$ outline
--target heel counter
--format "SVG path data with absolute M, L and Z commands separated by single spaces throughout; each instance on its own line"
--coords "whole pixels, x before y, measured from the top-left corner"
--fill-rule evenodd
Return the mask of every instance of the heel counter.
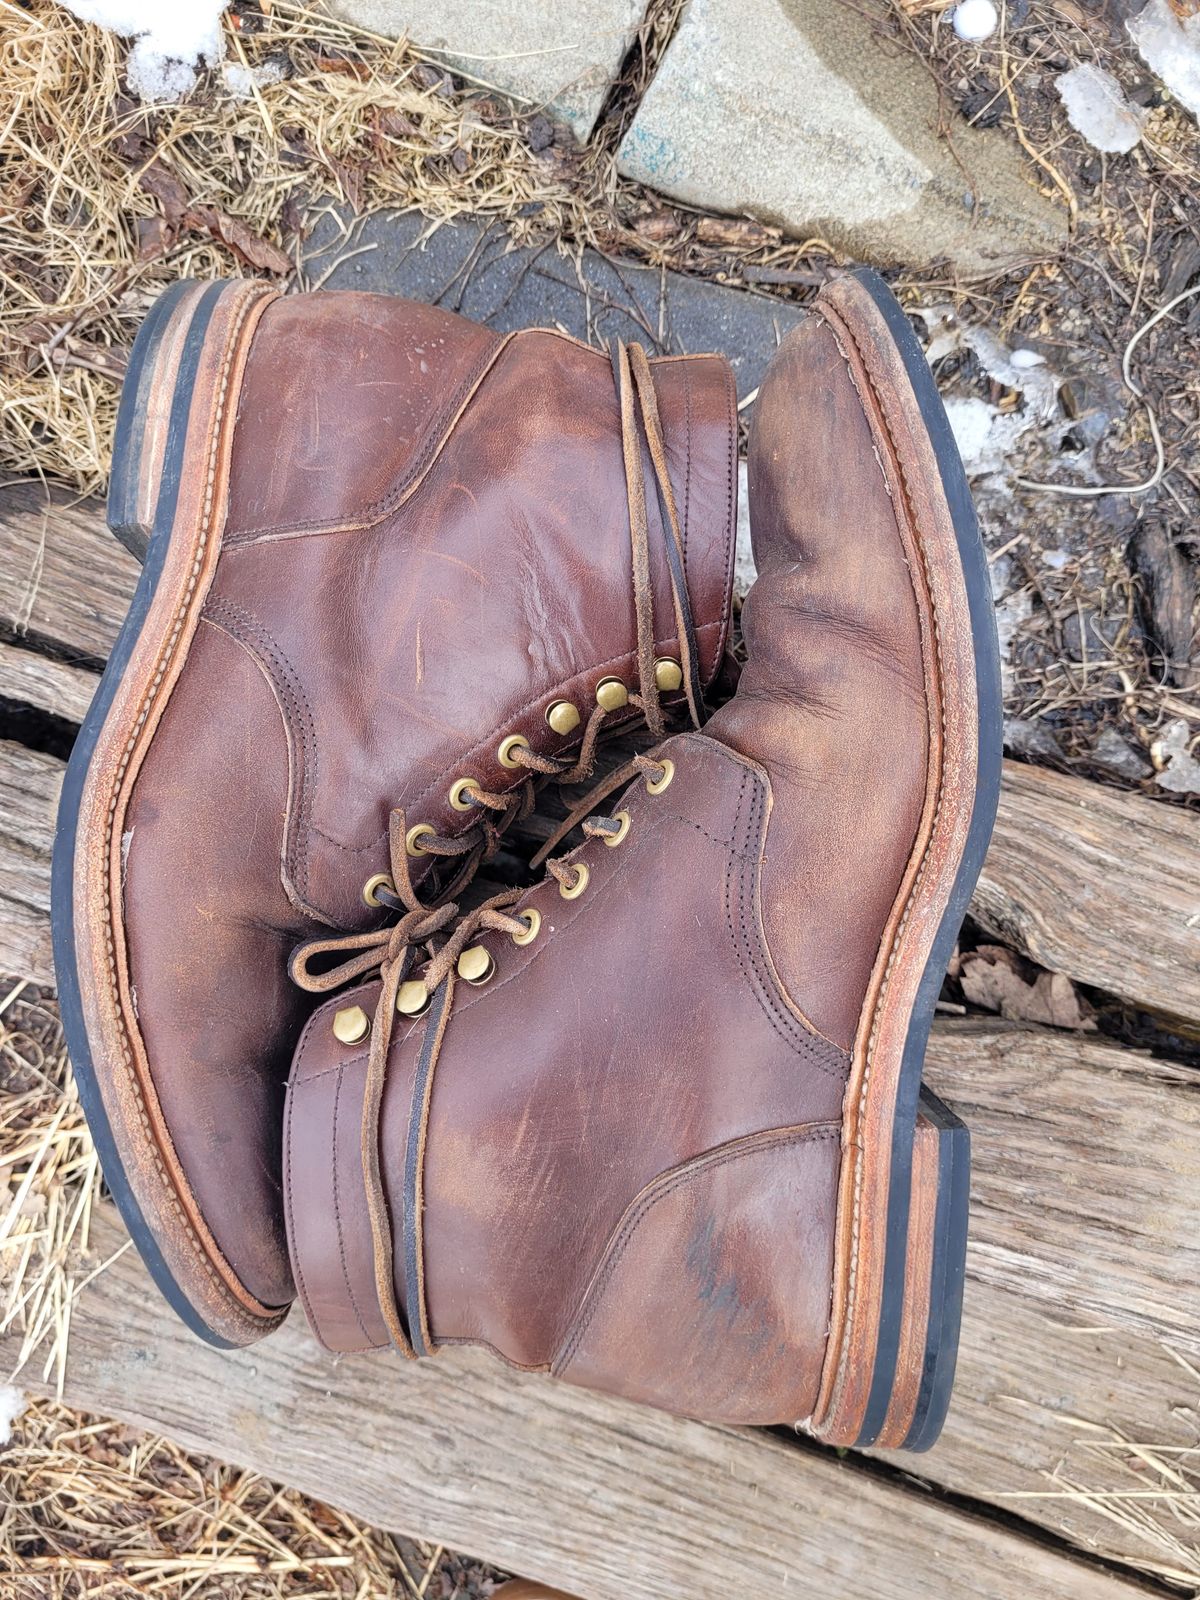
M 703 1420 L 769 1424 L 806 1419 L 815 1404 L 827 1337 L 840 1128 L 833 1124 L 814 1124 L 757 1134 L 731 1142 L 661 1175 L 634 1200 L 611 1238 L 551 1370 L 559 1377 Z

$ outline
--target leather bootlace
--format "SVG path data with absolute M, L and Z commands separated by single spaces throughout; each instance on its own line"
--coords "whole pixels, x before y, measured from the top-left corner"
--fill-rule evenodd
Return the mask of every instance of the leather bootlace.
M 425 1139 L 434 1071 L 452 1008 L 459 957 L 479 932 L 525 935 L 530 925 L 511 909 L 526 890 L 507 889 L 462 916 L 452 898 L 469 880 L 510 822 L 532 809 L 535 781 L 548 778 L 566 787 L 588 781 L 604 725 L 613 713 L 598 704 L 588 718 L 576 760 L 568 763 L 520 747 L 512 753 L 528 774 L 516 790 L 503 794 L 472 788 L 468 799 L 487 814 L 461 836 L 425 835 L 421 849 L 458 863 L 442 904 L 431 906 L 421 900 L 412 881 L 407 848 L 407 819 L 403 807 L 391 811 L 388 835 L 392 890 L 377 890 L 379 901 L 400 914 L 391 927 L 306 941 L 293 953 L 289 969 L 294 982 L 311 993 L 326 994 L 378 970 L 381 986 L 371 1033 L 364 1097 L 361 1155 L 373 1244 L 376 1294 L 393 1344 L 410 1359 L 433 1350 L 425 1303 L 423 1233 Z M 628 698 L 658 740 L 666 723 L 656 676 L 653 600 L 642 439 L 650 455 L 662 524 L 686 704 L 693 726 L 702 726 L 703 706 L 696 638 L 685 574 L 683 543 L 649 361 L 640 346 L 617 343 L 612 358 L 619 399 L 631 542 L 638 690 Z M 399 992 L 419 966 L 427 1005 L 409 1123 L 404 1204 L 407 1326 L 395 1300 L 392 1228 L 380 1169 L 379 1124 Z M 587 815 L 596 804 L 638 773 L 648 776 L 664 769 L 651 757 L 638 755 L 604 780 L 574 808 L 532 860 L 535 868 L 581 819 L 587 836 L 602 837 L 621 828 L 617 818 Z M 578 871 L 570 862 L 550 861 L 546 874 L 569 889 Z

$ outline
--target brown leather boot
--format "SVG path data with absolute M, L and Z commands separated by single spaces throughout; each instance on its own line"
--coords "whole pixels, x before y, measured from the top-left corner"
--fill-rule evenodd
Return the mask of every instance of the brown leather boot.
M 550 331 L 499 335 L 435 308 L 362 293 L 280 297 L 262 283 L 178 284 L 157 303 L 137 340 L 122 400 L 109 517 L 115 531 L 146 556 L 142 579 L 67 772 L 54 867 L 56 962 L 70 1053 L 109 1184 L 160 1286 L 193 1329 L 215 1342 L 246 1343 L 277 1323 L 295 1294 L 284 1237 L 279 1161 L 284 1077 L 307 1004 L 286 975 L 298 939 L 372 930 L 399 911 L 392 941 L 430 933 L 455 915 L 447 905 L 542 779 L 582 780 L 600 736 L 631 719 L 693 718 L 722 656 L 728 618 L 734 531 L 735 401 L 729 366 L 718 356 L 647 361 L 636 346 L 610 357 Z M 393 816 L 403 816 L 398 850 L 388 851 Z
M 678 735 L 617 776 L 635 779 L 610 815 L 585 822 L 586 839 L 529 892 L 500 895 L 417 961 L 379 945 L 383 981 L 357 987 L 315 1012 L 298 1047 L 285 1120 L 285 1181 L 295 1276 L 317 1337 L 336 1351 L 387 1345 L 421 1356 L 450 1343 L 484 1343 L 510 1362 L 706 1419 L 759 1424 L 801 1420 L 829 1442 L 929 1445 L 941 1426 L 954 1365 L 966 1224 L 966 1130 L 929 1096 L 918 1116 L 922 1058 L 939 986 L 990 833 L 1000 773 L 999 678 L 986 565 L 961 467 L 919 344 L 878 277 L 837 277 L 777 354 L 756 405 L 750 456 L 751 515 L 759 577 L 743 612 L 748 661 L 735 697 L 700 732 Z M 343 1043 L 347 1017 L 371 1031 L 370 1042 Z

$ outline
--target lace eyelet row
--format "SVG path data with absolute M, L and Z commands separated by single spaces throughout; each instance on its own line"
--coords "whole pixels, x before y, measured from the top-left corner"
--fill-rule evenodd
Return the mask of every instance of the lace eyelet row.
M 544 714 L 548 727 L 561 737 L 566 737 L 579 726 L 582 718 L 578 707 L 571 700 L 559 699 L 550 703 Z M 629 688 L 621 678 L 610 676 L 600 680 L 595 689 L 596 704 L 607 711 L 620 710 L 629 703 Z M 480 791 L 482 785 L 475 777 L 467 775 L 454 780 L 448 792 L 448 804 L 456 811 L 468 813 L 476 803 L 472 796 Z M 682 667 L 673 657 L 660 657 L 655 662 L 656 683 L 660 692 L 676 692 L 682 686 Z M 523 764 L 516 755 L 517 750 L 530 748 L 529 740 L 520 734 L 509 734 L 502 739 L 497 750 L 497 761 L 508 770 L 519 770 Z M 411 856 L 427 854 L 419 842 L 422 838 L 435 832 L 431 824 L 418 824 L 409 830 L 405 846 Z M 651 793 L 662 792 L 648 784 Z

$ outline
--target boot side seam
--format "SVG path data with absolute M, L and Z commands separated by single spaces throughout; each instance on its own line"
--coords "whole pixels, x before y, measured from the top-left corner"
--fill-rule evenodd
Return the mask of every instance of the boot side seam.
M 803 1015 L 787 1006 L 780 993 L 780 986 L 769 957 L 757 911 L 759 855 L 750 849 L 750 841 L 761 832 L 766 810 L 765 796 L 761 782 L 754 787 L 745 829 L 746 841 L 744 848 L 732 853 L 726 874 L 725 897 L 727 927 L 742 973 L 767 1021 L 785 1044 L 824 1075 L 845 1081 L 851 1068 L 848 1053 L 818 1031 Z M 732 862 L 739 861 L 741 868 L 737 875 L 737 915 L 735 924 Z M 738 805 L 739 817 L 744 803 L 748 773 L 744 778 Z M 825 1059 L 832 1052 L 834 1060 Z
M 260 620 L 228 599 L 220 598 L 207 604 L 203 619 L 242 646 L 257 664 L 271 686 L 281 712 L 297 776 L 293 793 L 289 793 L 284 832 L 283 868 L 288 896 L 302 912 L 323 923 L 329 920 L 310 903 L 307 843 L 302 836 L 311 826 L 312 795 L 316 785 L 319 765 L 314 716 L 299 675 Z
M 394 511 L 420 483 L 453 431 L 455 425 L 489 370 L 518 335 L 509 333 L 487 349 L 469 370 L 427 425 L 419 444 L 402 471 L 384 495 L 367 504 L 357 516 L 303 525 L 279 524 L 243 531 L 228 537 L 226 543 L 229 549 L 264 541 L 370 527 Z
M 339 1189 L 338 1134 L 338 1120 L 341 1094 L 344 1083 L 344 1073 L 339 1073 L 335 1087 L 331 1134 L 331 1172 L 335 1225 L 337 1233 L 340 1263 L 343 1279 L 356 1322 L 369 1348 L 370 1337 L 361 1312 L 348 1269 Z

